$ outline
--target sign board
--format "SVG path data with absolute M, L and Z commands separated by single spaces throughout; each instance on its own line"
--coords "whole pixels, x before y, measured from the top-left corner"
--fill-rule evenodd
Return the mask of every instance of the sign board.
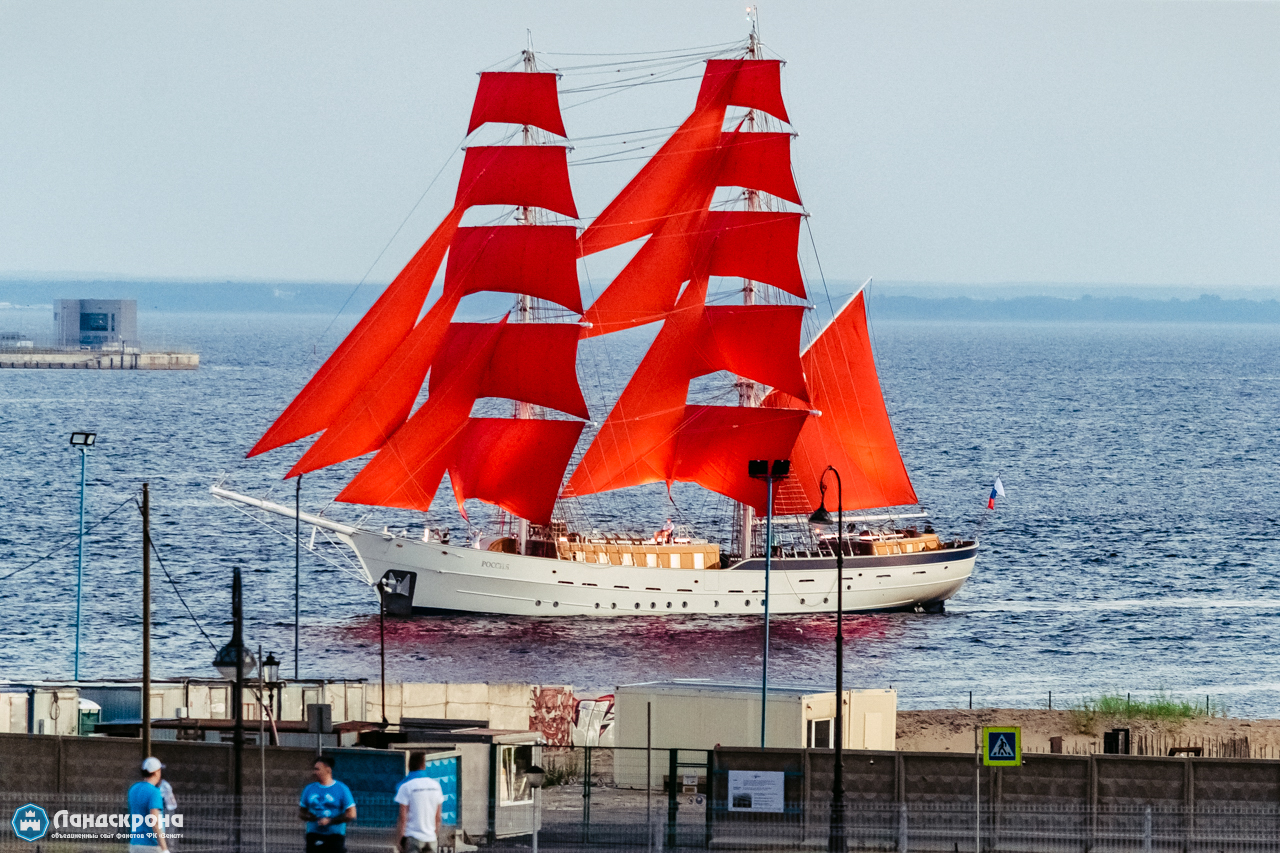
M 460 790 L 459 781 L 461 754 L 458 750 L 445 753 L 428 755 L 423 774 L 434 779 L 440 784 L 444 798 L 441 808 L 441 821 L 443 825 L 456 826 L 458 822 L 459 801 L 458 796 Z
M 307 711 L 308 731 L 314 733 L 329 733 L 333 732 L 332 715 L 332 705 L 327 704 L 307 704 Z
M 733 812 L 782 813 L 785 809 L 784 786 L 785 773 L 778 771 L 758 771 L 728 770 L 728 788 L 729 810 Z
M 1020 727 L 984 727 L 982 731 L 982 763 L 986 766 L 1020 766 L 1021 759 Z

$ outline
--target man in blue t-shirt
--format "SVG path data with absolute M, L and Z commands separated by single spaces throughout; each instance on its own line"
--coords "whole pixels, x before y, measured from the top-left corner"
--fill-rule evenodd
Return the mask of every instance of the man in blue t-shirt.
M 314 762 L 313 771 L 316 780 L 303 789 L 300 799 L 300 818 L 306 822 L 306 850 L 310 853 L 344 853 L 346 823 L 356 820 L 356 806 L 349 787 L 333 778 L 333 759 L 321 754 Z
M 147 757 L 141 765 L 142 780 L 138 781 L 129 789 L 128 798 L 131 834 L 129 848 L 130 853 L 154 853 L 168 850 L 164 832 L 164 797 L 159 787 L 163 766 L 156 757 Z

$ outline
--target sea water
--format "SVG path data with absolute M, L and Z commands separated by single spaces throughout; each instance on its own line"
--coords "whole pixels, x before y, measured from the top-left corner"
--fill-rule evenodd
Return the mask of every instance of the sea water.
M 1280 568 L 1277 424 L 1280 420 L 1280 325 L 997 323 L 878 321 L 872 328 L 884 393 L 913 484 L 941 534 L 981 537 L 976 574 L 941 614 L 851 615 L 847 620 L 846 685 L 898 689 L 903 708 L 979 705 L 1044 706 L 1052 690 L 1055 707 L 1104 691 L 1167 690 L 1249 715 L 1280 714 Z M 225 475 L 231 488 L 292 503 L 293 484 L 280 479 L 300 450 L 285 448 L 248 461 L 243 455 L 312 374 L 345 329 L 328 316 L 143 314 L 140 325 L 154 336 L 195 346 L 203 359 L 197 372 L 0 371 L 0 678 L 70 678 L 74 640 L 79 453 L 67 444 L 74 429 L 99 433 L 89 460 L 81 672 L 86 678 L 138 676 L 140 664 L 141 529 L 135 499 L 148 481 L 152 507 L 155 676 L 213 676 L 214 650 L 229 638 L 231 567 L 243 567 L 247 643 L 277 653 L 292 674 L 294 554 L 291 521 L 275 518 L 273 528 L 210 497 L 209 485 Z M 631 617 L 624 620 L 455 616 L 388 621 L 388 678 L 415 681 L 530 681 L 599 689 L 633 681 L 680 677 L 756 682 L 760 677 L 762 618 Z M 302 676 L 378 677 L 377 597 L 346 570 L 339 548 L 301 555 Z M 672 516 L 695 529 L 714 529 L 720 504 L 692 489 L 658 487 L 583 502 L 585 522 L 607 528 L 622 518 L 647 531 Z M 774 618 L 770 659 L 774 683 L 833 683 L 834 617 Z M 420 534 L 424 522 L 467 530 L 445 494 L 429 517 L 328 504 L 359 462 L 304 477 L 304 508 Z M 584 358 L 582 381 L 596 420 L 644 348 L 635 338 L 609 355 Z M 997 474 L 1008 493 L 988 512 L 986 498 Z

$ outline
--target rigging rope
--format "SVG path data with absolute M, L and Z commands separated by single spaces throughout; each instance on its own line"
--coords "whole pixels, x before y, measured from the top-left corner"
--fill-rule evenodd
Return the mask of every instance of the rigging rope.
M 79 533 L 69 536 L 44 555 L 25 565 L 1 577 L 0 582 L 7 580 L 47 559 L 71 542 L 79 537 Z M 99 520 L 85 529 L 86 534 L 97 528 L 120 509 L 126 505 L 135 498 L 130 497 L 109 512 Z
M 420 195 L 375 259 L 321 334 L 316 338 L 316 342 L 322 340 L 328 333 L 338 318 L 343 313 L 350 302 L 366 281 L 422 202 L 466 141 L 466 136 L 464 136 Z
M 591 53 L 587 52 L 563 52 L 541 51 L 539 55 L 550 56 L 597 56 L 606 57 L 629 56 L 656 56 L 666 54 L 678 53 L 691 54 L 695 52 L 704 52 L 719 49 L 723 50 L 744 44 L 742 40 L 738 39 L 733 41 L 708 45 L 652 51 Z
M 167 569 L 153 538 L 148 530 L 147 539 L 147 544 L 154 553 L 162 571 L 165 575 L 174 591 L 179 601 L 188 614 L 200 633 L 217 653 L 218 648 L 203 628 L 201 624 L 183 597 L 174 579 Z M 132 499 L 141 514 L 143 509 L 136 497 Z

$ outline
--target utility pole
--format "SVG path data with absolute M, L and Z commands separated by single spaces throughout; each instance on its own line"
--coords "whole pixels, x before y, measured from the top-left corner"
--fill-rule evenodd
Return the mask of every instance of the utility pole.
M 142 499 L 141 508 L 143 532 L 142 591 L 143 604 L 142 623 L 142 646 L 143 650 L 141 700 L 141 731 L 143 759 L 151 755 L 151 604 L 150 571 L 149 483 L 144 483 L 142 487 Z
M 240 566 L 235 565 L 233 580 L 233 634 L 232 643 L 234 648 L 235 676 L 232 699 L 234 724 L 233 735 L 234 769 L 234 850 L 238 853 L 242 850 L 243 772 L 244 744 L 243 696 L 245 669 L 244 663 L 242 594 Z
M 295 604 L 294 647 L 294 678 L 295 682 L 299 680 L 300 616 L 300 500 L 302 475 L 298 474 L 295 485 L 295 588 L 294 592 Z

